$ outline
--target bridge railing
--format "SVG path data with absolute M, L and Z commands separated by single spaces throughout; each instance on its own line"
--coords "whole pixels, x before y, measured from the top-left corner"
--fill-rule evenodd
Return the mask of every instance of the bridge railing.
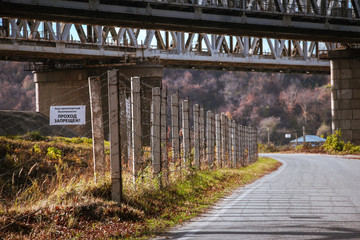
M 111 0 L 41 0 L 37 1 L 19 0 L 2 0 L 0 11 L 1 16 L 15 18 L 25 16 L 31 19 L 43 20 L 62 21 L 69 23 L 115 26 L 122 26 L 126 28 L 142 28 L 140 29 L 192 32 L 211 34 L 221 34 L 239 36 L 254 36 L 264 38 L 273 38 L 315 41 L 339 42 L 347 44 L 359 42 L 360 16 L 359 0 L 274 0 L 268 1 L 260 0 L 140 0 L 115 1 Z M 95 28 L 93 30 L 101 33 Z M 81 28 L 76 30 L 82 32 Z M 144 42 L 145 47 L 149 46 Z
M 196 6 L 201 7 L 234 9 L 249 12 L 254 12 L 258 11 L 266 13 L 288 13 L 294 15 L 309 15 L 321 17 L 322 16 L 348 18 L 360 18 L 360 2 L 355 0 L 350 1 L 346 0 L 345 1 L 333 0 L 323 0 L 319 1 L 315 0 L 276 0 L 272 1 L 262 0 L 146 0 L 146 2 L 167 4 L 172 5 Z M 144 2 L 140 0 L 132 0 L 136 1 Z

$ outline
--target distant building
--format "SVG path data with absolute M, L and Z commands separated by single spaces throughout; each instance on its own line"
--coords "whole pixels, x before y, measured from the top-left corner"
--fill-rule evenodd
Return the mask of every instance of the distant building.
M 311 146 L 320 146 L 324 144 L 326 140 L 326 139 L 313 135 L 305 135 L 305 142 L 311 144 Z M 303 140 L 304 142 L 303 136 L 302 136 L 297 139 L 295 139 L 289 142 L 295 146 L 297 141 L 298 145 L 303 145 Z

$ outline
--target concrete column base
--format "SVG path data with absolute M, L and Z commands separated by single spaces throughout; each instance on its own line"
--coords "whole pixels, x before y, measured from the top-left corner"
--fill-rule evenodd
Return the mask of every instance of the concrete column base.
M 36 111 L 42 113 L 48 117 L 50 113 L 50 106 L 63 105 L 86 105 L 86 124 L 82 125 L 66 126 L 72 129 L 82 137 L 91 137 L 91 120 L 89 98 L 88 76 L 98 76 L 106 70 L 102 69 L 77 69 L 75 70 L 61 70 L 55 71 L 37 72 L 34 74 L 34 78 L 36 90 Z
M 341 129 L 344 141 L 349 141 L 360 146 L 360 49 L 345 49 L 343 50 L 335 50 L 330 52 L 329 56 L 331 60 L 331 83 L 332 87 L 331 100 L 332 122 L 332 128 L 333 132 L 337 129 Z

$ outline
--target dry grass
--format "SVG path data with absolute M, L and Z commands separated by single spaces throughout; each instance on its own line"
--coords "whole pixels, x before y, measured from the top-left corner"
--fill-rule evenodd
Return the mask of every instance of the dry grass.
M 274 160 L 262 159 L 256 163 L 245 168 L 237 169 L 223 169 L 210 171 L 206 170 L 196 171 L 191 169 L 185 172 L 173 172 L 170 176 L 170 183 L 160 190 L 157 178 L 152 177 L 150 168 L 145 169 L 138 181 L 136 190 L 133 188 L 131 175 L 124 171 L 124 202 L 120 204 L 110 201 L 111 180 L 109 173 L 95 182 L 93 178 L 90 143 L 75 143 L 68 140 L 51 139 L 46 141 L 33 142 L 0 138 L 0 186 L 4 186 L 0 190 L 0 238 L 9 239 L 56 239 L 84 238 L 88 239 L 129 238 L 147 238 L 164 231 L 168 228 L 199 214 L 232 189 L 251 182 L 279 167 L 279 163 Z

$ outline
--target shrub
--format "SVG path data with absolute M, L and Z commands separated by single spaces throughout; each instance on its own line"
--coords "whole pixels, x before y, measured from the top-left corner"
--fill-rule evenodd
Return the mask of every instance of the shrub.
M 33 131 L 31 132 L 27 132 L 24 136 L 23 134 L 22 139 L 29 141 L 41 141 L 46 140 L 46 137 L 42 135 L 39 131 Z
M 303 145 L 297 145 L 296 147 L 295 145 L 295 150 L 298 151 L 302 151 L 303 147 Z
M 271 143 L 272 144 L 260 144 L 259 142 L 258 146 L 259 152 L 263 153 L 272 152 L 278 152 L 279 150 L 275 145 Z
M 47 150 L 47 156 L 50 158 L 48 159 L 55 160 L 59 159 L 62 155 L 62 151 L 54 147 L 49 147 Z
M 350 153 L 359 153 L 360 151 L 360 146 L 355 146 L 352 148 Z
M 345 143 L 343 139 L 342 140 L 342 135 L 341 130 L 338 130 L 334 133 L 328 136 L 323 147 L 326 151 L 335 153 L 336 152 L 346 153 L 350 154 L 359 153 L 360 151 L 360 146 L 356 146 L 349 142 Z
M 342 139 L 342 134 L 340 129 L 338 130 L 336 130 L 335 133 L 332 134 L 328 136 L 323 146 L 323 148 L 327 151 L 332 152 L 343 151 L 345 144 L 343 140 Z

